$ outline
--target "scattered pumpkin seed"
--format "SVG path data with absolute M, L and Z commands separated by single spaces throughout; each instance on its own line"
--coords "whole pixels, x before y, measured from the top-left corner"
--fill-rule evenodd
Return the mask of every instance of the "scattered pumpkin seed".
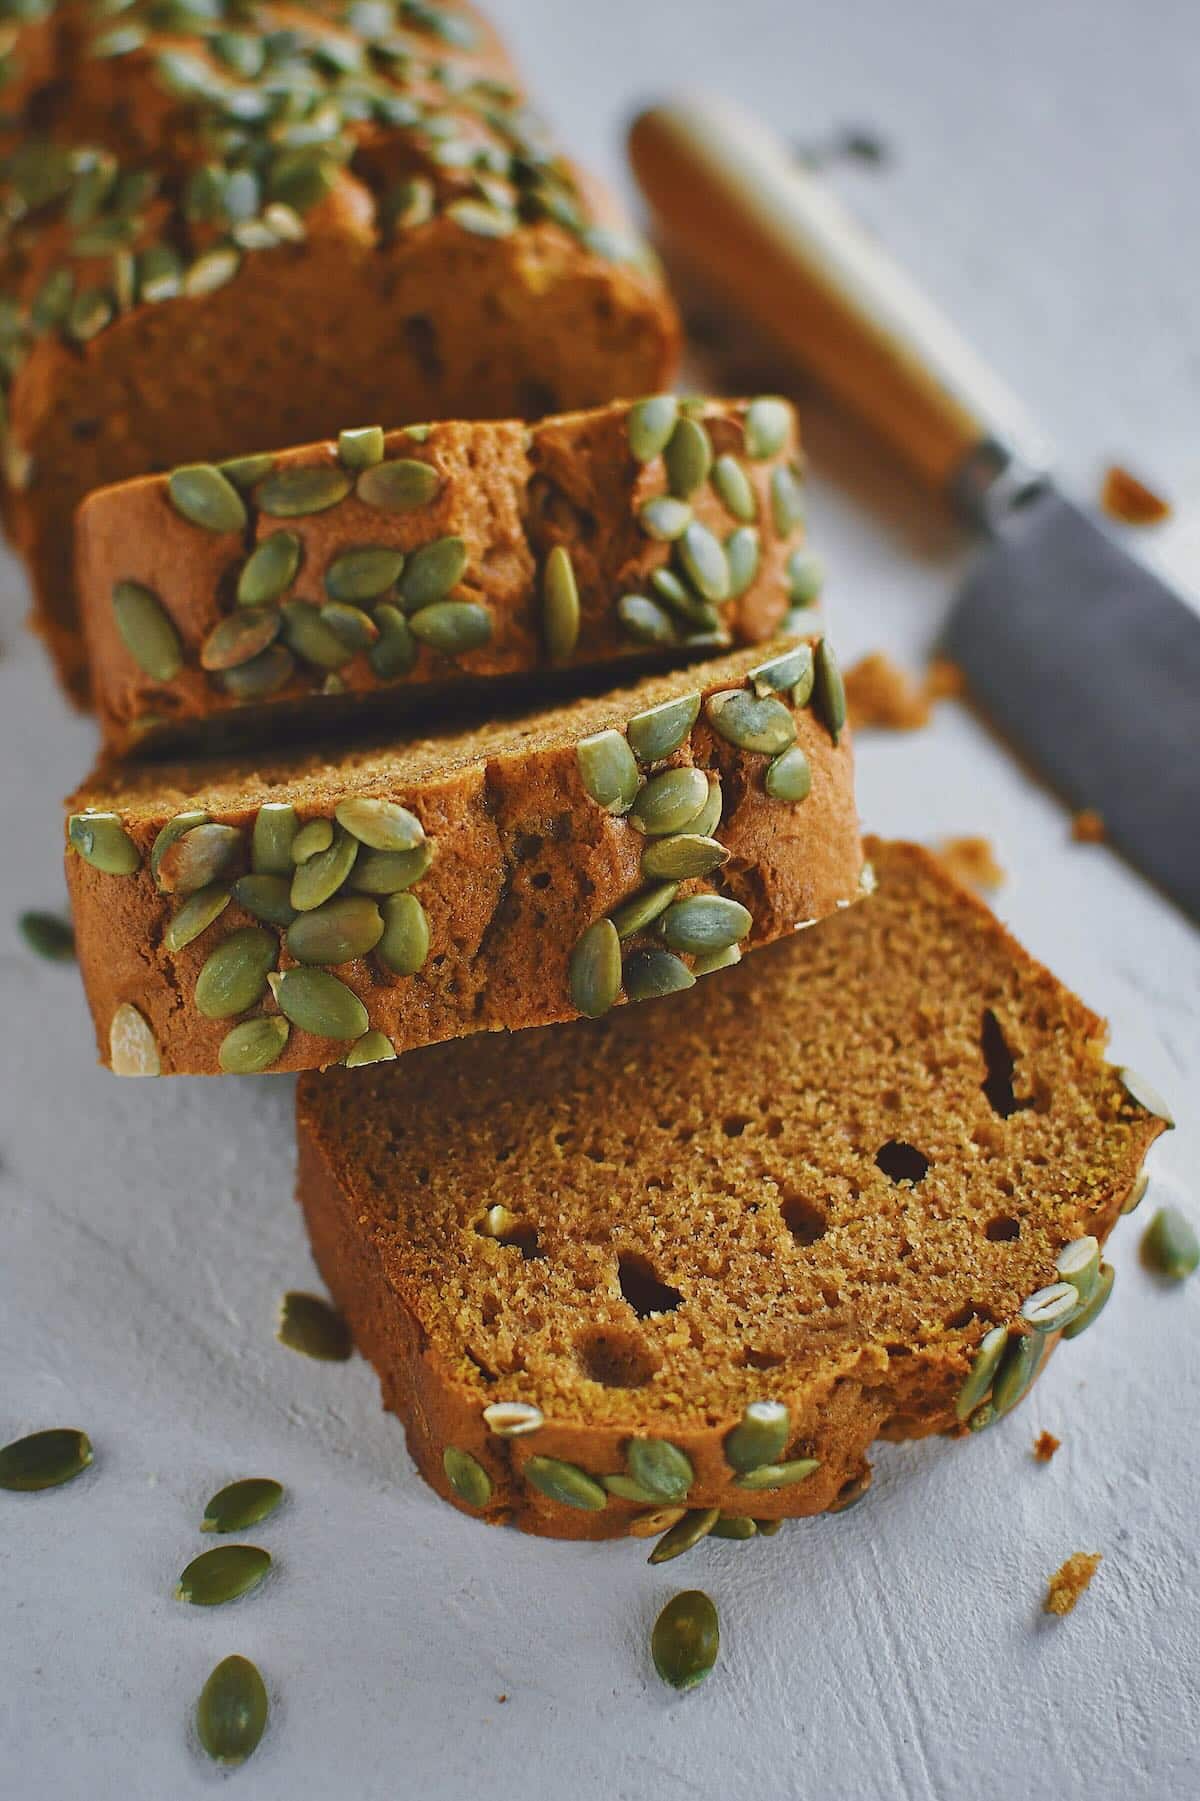
M 268 648 L 279 634 L 281 622 L 279 613 L 271 607 L 241 607 L 220 621 L 205 638 L 201 646 L 199 659 L 202 667 L 209 672 L 223 671 L 249 662 Z
M 773 397 L 761 397 L 752 401 L 746 412 L 744 428 L 744 441 L 747 454 L 755 460 L 766 460 L 782 452 L 788 442 L 793 411 L 786 401 Z
M 512 1401 L 493 1403 L 483 1409 L 483 1419 L 492 1433 L 503 1438 L 523 1436 L 539 1429 L 544 1423 L 544 1413 L 535 1404 Z
M 639 512 L 639 524 L 644 534 L 659 542 L 671 542 L 680 539 L 693 518 L 693 513 L 690 505 L 676 497 L 669 495 L 660 495 L 651 498 L 644 503 Z
M 767 1400 L 748 1404 L 739 1423 L 725 1436 L 724 1449 L 727 1462 L 735 1471 L 743 1473 L 764 1465 L 775 1464 L 786 1447 L 791 1430 L 789 1409 L 782 1402 Z
M 569 987 L 572 1003 L 584 1017 L 600 1017 L 614 1005 L 620 991 L 622 976 L 620 942 L 616 926 L 608 918 L 596 921 L 585 930 L 572 951 L 569 964 Z
M 114 1075 L 124 1078 L 151 1078 L 161 1075 L 161 1057 L 153 1031 L 148 1021 L 131 1003 L 122 1003 L 114 1010 L 109 1027 L 109 1068 Z
M 758 697 L 773 693 L 791 690 L 799 683 L 811 678 L 814 660 L 812 647 L 806 642 L 793 647 L 750 670 L 746 677 Z
M 705 483 L 713 466 L 713 450 L 707 430 L 699 420 L 685 416 L 680 418 L 663 453 L 670 493 L 686 500 Z
M 140 867 L 141 855 L 132 839 L 126 833 L 117 814 L 109 812 L 90 812 L 71 816 L 68 823 L 68 839 L 73 850 L 92 866 L 106 874 L 125 876 L 133 874 Z
M 1106 1306 L 1111 1294 L 1116 1273 L 1111 1265 L 1102 1262 L 1096 1289 L 1090 1301 L 1063 1329 L 1062 1336 L 1064 1341 L 1071 1340 L 1080 1335 L 1092 1325 Z
M 992 1384 L 991 1401 L 997 1417 L 1004 1415 L 1018 1403 L 1030 1386 L 1040 1363 L 1046 1340 L 1041 1332 L 1032 1332 L 1025 1336 L 1011 1336 Z
M 705 772 L 692 766 L 682 766 L 663 771 L 651 777 L 640 790 L 630 810 L 630 822 L 636 829 L 649 836 L 671 836 L 690 826 L 708 799 L 708 782 Z
M 280 610 L 282 634 L 289 648 L 304 661 L 328 673 L 339 670 L 352 660 L 355 652 L 324 620 L 318 605 L 304 600 L 295 600 L 282 603 Z
M 686 526 L 679 539 L 678 552 L 679 559 L 691 583 L 705 599 L 719 604 L 729 597 L 731 586 L 729 566 L 723 545 L 709 528 L 698 521 L 693 521 Z
M 335 818 L 340 825 L 362 843 L 374 850 L 393 852 L 408 852 L 418 849 L 425 841 L 425 833 L 420 821 L 411 811 L 398 803 L 384 798 L 357 797 L 342 801 L 335 807 Z
M 321 968 L 301 967 L 280 973 L 272 973 L 268 979 L 271 990 L 281 1011 L 294 1026 L 315 1036 L 344 1041 L 357 1041 L 367 1030 L 370 1024 L 366 1008 L 356 994 L 334 975 Z
M 793 804 L 803 801 L 811 791 L 811 769 L 804 751 L 797 745 L 773 759 L 768 766 L 764 779 L 765 790 L 772 799 Z
M 1026 1299 L 1020 1310 L 1020 1316 L 1035 1332 L 1048 1333 L 1058 1330 L 1076 1311 L 1079 1305 L 1079 1295 L 1070 1282 L 1060 1282 L 1043 1288 Z
M 761 540 L 757 527 L 746 525 L 735 529 L 725 541 L 725 553 L 730 575 L 730 598 L 739 598 L 745 594 L 758 576 L 761 560 Z
M 694 976 L 698 978 L 738 964 L 742 959 L 742 953 L 739 945 L 733 944 L 721 950 L 702 954 L 694 959 L 692 967 Z
M 239 605 L 257 607 L 278 600 L 290 586 L 298 573 L 302 556 L 302 543 L 298 535 L 282 529 L 262 540 L 250 554 L 239 574 L 236 592 Z
M 398 513 L 406 513 L 428 504 L 434 497 L 440 485 L 438 473 L 429 463 L 413 459 L 399 459 L 379 463 L 358 474 L 356 486 L 357 497 L 366 504 L 379 510 Z
M 258 809 L 251 835 L 251 867 L 255 874 L 290 875 L 293 866 L 292 849 L 299 827 L 294 807 L 289 803 L 273 803 L 267 802 Z
M 637 462 L 644 464 L 650 462 L 664 451 L 674 432 L 679 415 L 678 399 L 672 394 L 658 394 L 638 402 L 630 410 L 628 428 L 630 450 Z
M 77 1429 L 47 1429 L 23 1437 L 0 1448 L 0 1489 L 12 1492 L 36 1492 L 63 1485 L 78 1476 L 94 1459 L 91 1444 L 86 1433 Z
M 353 486 L 350 476 L 340 467 L 326 465 L 293 467 L 274 471 L 254 490 L 259 511 L 271 517 L 297 517 L 308 516 L 328 510 L 346 498 Z M 361 484 L 367 477 L 359 476 L 360 493 Z
M 226 460 L 219 465 L 219 471 L 240 491 L 245 492 L 252 488 L 269 474 L 274 466 L 274 456 L 265 453 Z
M 334 840 L 334 821 L 328 818 L 318 817 L 309 821 L 294 834 L 291 845 L 291 858 L 293 865 L 298 866 L 330 848 Z
M 244 843 L 241 831 L 236 827 L 205 820 L 180 833 L 160 849 L 155 874 L 158 888 L 165 893 L 187 895 L 215 881 L 229 877 L 243 855 Z
M 736 1485 L 742 1488 L 753 1490 L 775 1489 L 794 1485 L 811 1477 L 820 1467 L 820 1461 L 813 1458 L 799 1458 L 779 1463 L 761 1465 L 736 1477 Z
M 383 906 L 383 930 L 377 949 L 379 960 L 396 975 L 407 976 L 418 973 L 428 959 L 431 933 L 427 915 L 419 899 L 411 892 L 400 892 L 387 897 Z
M 229 1074 L 246 1075 L 261 1073 L 273 1066 L 285 1048 L 289 1035 L 287 1020 L 274 1016 L 246 1020 L 232 1028 L 223 1040 L 218 1053 L 218 1062 L 222 1071 Z
M 418 640 L 446 656 L 459 656 L 481 648 L 490 642 L 493 629 L 492 615 L 488 607 L 476 602 L 460 601 L 442 601 L 424 607 L 410 618 L 410 630 Z
M 625 1453 L 627 1468 L 631 1477 L 652 1499 L 668 1502 L 678 1502 L 685 1499 L 695 1479 L 695 1473 L 691 1461 L 683 1451 L 667 1440 L 647 1437 L 633 1437 L 627 1443 Z
M 131 580 L 120 580 L 113 586 L 112 601 L 118 631 L 124 645 L 143 672 L 159 682 L 171 682 L 183 667 L 183 650 L 178 631 L 158 598 L 148 587 Z
M 753 522 L 757 516 L 758 504 L 753 486 L 743 467 L 734 456 L 727 453 L 717 458 L 712 469 L 712 484 L 718 496 L 728 511 L 737 519 L 745 523 Z
M 542 593 L 543 630 L 547 651 L 552 664 L 568 663 L 576 648 L 580 629 L 580 602 L 578 588 L 570 553 L 563 545 L 557 545 L 549 552 L 544 569 Z
M 633 952 L 625 961 L 623 976 L 625 990 L 629 1001 L 636 1002 L 661 997 L 688 989 L 695 984 L 695 976 L 679 958 L 667 951 L 651 947 Z
M 214 1668 L 201 1691 L 196 1710 L 197 1733 L 202 1747 L 209 1757 L 222 1766 L 238 1766 L 251 1756 L 260 1742 L 267 1724 L 269 1705 L 266 1689 L 257 1667 L 245 1657 L 232 1654 Z
M 670 756 L 687 740 L 699 714 L 700 694 L 696 691 L 662 703 L 632 717 L 627 726 L 628 743 L 639 762 L 650 764 Z
M 1200 1263 L 1200 1241 L 1188 1217 L 1178 1208 L 1166 1206 L 1156 1212 L 1142 1238 L 1141 1251 L 1143 1262 L 1153 1271 L 1174 1281 L 1182 1281 L 1192 1274 Z
M 347 1361 L 353 1353 L 353 1342 L 346 1320 L 322 1297 L 299 1291 L 287 1291 L 281 1300 L 276 1330 L 277 1340 L 286 1347 L 320 1361 Z
M 834 744 L 838 743 L 846 722 L 847 710 L 844 682 L 834 653 L 827 639 L 822 637 L 817 643 L 814 655 L 814 678 L 812 702 L 815 713 L 829 731 Z
M 175 1598 L 196 1605 L 221 1605 L 238 1598 L 256 1588 L 266 1576 L 272 1561 L 269 1553 L 259 1547 L 248 1545 L 215 1546 L 200 1554 L 185 1567 L 175 1590 Z
M 277 938 L 261 927 L 243 927 L 223 941 L 208 957 L 198 976 L 194 995 L 196 1007 L 205 1017 L 216 1020 L 232 1017 L 256 1005 L 266 991 L 268 972 L 274 968 L 279 948 Z
M 419 847 L 407 852 L 360 852 L 349 879 L 349 886 L 359 892 L 383 895 L 398 893 L 411 887 L 429 870 L 434 858 L 434 840 L 428 839 Z
M 368 652 L 368 662 L 374 674 L 381 680 L 394 680 L 409 673 L 416 659 L 417 645 L 406 618 L 398 608 L 384 604 L 376 607 L 374 617 L 380 636 Z
M 170 921 L 164 933 L 164 944 L 169 952 L 178 953 L 202 934 L 223 912 L 232 898 L 231 889 L 218 882 L 214 882 L 191 893 L 183 905 Z
M 1080 1305 L 1086 1305 L 1095 1291 L 1099 1276 L 1100 1260 L 1100 1248 L 1098 1240 L 1092 1234 L 1067 1243 L 1056 1257 L 1056 1271 L 1061 1281 L 1069 1283 L 1075 1288 Z
M 300 963 L 307 965 L 337 965 L 366 956 L 379 942 L 384 932 L 384 922 L 377 904 L 365 896 L 342 896 L 329 900 L 316 909 L 300 913 L 288 929 L 285 941 L 287 950 Z
M 746 1541 L 758 1535 L 759 1526 L 753 1519 L 743 1516 L 722 1516 L 712 1530 L 712 1536 L 721 1539 L 737 1541 Z
M 385 439 L 383 430 L 379 425 L 370 427 L 344 430 L 339 434 L 337 445 L 339 460 L 344 468 L 356 473 L 381 463 L 385 453 Z
M 399 596 L 404 611 L 411 615 L 445 599 L 463 578 L 469 559 L 466 543 L 460 536 L 444 536 L 425 545 L 410 554 L 399 582 Z
M 824 581 L 824 565 L 819 557 L 805 549 L 797 549 L 790 554 L 786 565 L 788 589 L 788 597 L 793 607 L 804 609 L 812 605 L 819 599 Z
M 1168 1129 L 1174 1129 L 1176 1123 L 1168 1105 L 1158 1092 L 1136 1072 L 1126 1067 L 1116 1069 L 1117 1077 L 1126 1092 L 1136 1105 L 1163 1121 Z
M 773 695 L 757 697 L 744 688 L 720 691 L 710 696 L 705 705 L 706 718 L 721 737 L 743 750 L 775 756 L 788 749 L 796 739 L 796 726 L 794 717 L 786 705 Z
M 770 478 L 770 488 L 772 515 L 776 531 L 782 537 L 787 537 L 804 523 L 806 512 L 805 496 L 802 484 L 794 467 L 781 465 L 772 470 Z
M 672 904 L 663 914 L 660 927 L 664 940 L 675 951 L 698 955 L 705 955 L 741 941 L 753 927 L 752 915 L 742 904 L 728 897 L 712 894 L 695 894 Z
M 664 1682 L 682 1692 L 693 1689 L 705 1679 L 715 1665 L 719 1652 L 719 1622 L 716 1607 L 703 1591 L 693 1590 L 679 1593 L 663 1608 L 656 1621 L 651 1636 L 651 1652 L 656 1671 Z
M 274 1513 L 282 1501 L 285 1490 L 277 1480 L 263 1478 L 244 1478 L 227 1485 L 211 1497 L 205 1508 L 200 1531 L 221 1534 L 243 1531 L 260 1523 Z
M 955 1415 L 960 1422 L 966 1421 L 991 1389 L 994 1376 L 1007 1347 L 1008 1339 L 1007 1328 L 1001 1325 L 989 1329 L 981 1339 L 970 1369 L 959 1391 L 955 1404 Z
M 1149 1176 L 1145 1170 L 1139 1172 L 1133 1184 L 1128 1197 L 1121 1210 L 1123 1215 L 1129 1215 L 1136 1211 L 1144 1198 L 1149 1186 Z
M 673 644 L 676 640 L 676 628 L 667 610 L 656 601 L 642 595 L 630 593 L 622 596 L 617 605 L 618 619 L 629 636 L 641 643 L 662 646 Z
M 247 522 L 245 505 L 238 491 L 219 469 L 209 464 L 180 466 L 169 475 L 167 487 L 168 497 L 177 512 L 191 523 L 217 534 L 243 531 Z
M 649 880 L 679 882 L 708 874 L 728 861 L 730 852 L 716 839 L 688 833 L 655 840 L 647 844 L 642 860 L 642 875 Z
M 576 747 L 576 758 L 583 785 L 590 798 L 607 811 L 615 815 L 622 815 L 628 812 L 637 794 L 640 778 L 635 758 L 625 737 L 613 728 L 580 739 Z
M 75 941 L 72 927 L 69 922 L 53 914 L 37 911 L 25 911 L 18 916 L 18 927 L 29 948 L 43 958 L 53 961 L 69 961 L 75 958 Z
M 280 928 L 287 928 L 298 915 L 290 902 L 291 879 L 281 875 L 251 874 L 242 877 L 234 884 L 233 893 L 238 905 L 257 919 Z
M 351 602 L 377 599 L 395 585 L 405 565 L 405 557 L 401 551 L 382 546 L 368 546 L 349 550 L 334 558 L 326 567 L 324 581 L 326 591 L 334 601 Z
M 443 1453 L 443 1468 L 452 1492 L 467 1505 L 477 1509 L 485 1507 L 492 1494 L 493 1486 L 490 1476 L 473 1455 L 455 1447 L 447 1447 Z
M 359 846 L 358 840 L 343 829 L 338 829 L 328 849 L 310 856 L 295 869 L 290 891 L 291 904 L 299 912 L 312 911 L 333 897 L 347 879 L 357 857 Z M 297 844 L 303 835 L 298 833 Z
M 588 1511 L 599 1511 L 606 1505 L 607 1495 L 601 1484 L 576 1465 L 560 1460 L 543 1456 L 535 1456 L 528 1459 L 524 1466 L 524 1475 L 538 1490 L 552 1500 L 568 1506 Z
M 661 1564 L 687 1552 L 715 1529 L 720 1518 L 720 1508 L 713 1507 L 708 1509 L 694 1509 L 688 1511 L 668 1528 L 651 1553 L 647 1561 L 652 1565 Z
M 235 700 L 245 703 L 265 699 L 276 693 L 292 679 L 296 669 L 295 660 L 290 650 L 278 641 L 251 662 L 223 672 L 219 678 L 221 687 Z

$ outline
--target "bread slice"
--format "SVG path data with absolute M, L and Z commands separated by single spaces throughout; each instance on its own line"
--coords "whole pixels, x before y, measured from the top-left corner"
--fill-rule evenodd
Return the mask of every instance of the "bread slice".
M 838 677 L 828 647 L 806 641 L 738 654 L 592 699 L 331 761 L 321 754 L 103 770 L 68 804 L 67 865 L 79 959 L 104 1059 L 119 1073 L 209 1073 L 323 1067 L 348 1055 L 354 1063 L 469 1032 L 541 1024 L 602 1011 L 620 997 L 691 985 L 693 961 L 726 960 L 849 903 L 858 895 L 863 862 Z
M 263 458 L 239 498 L 212 469 L 149 477 L 96 492 L 80 508 L 76 541 L 77 585 L 89 642 L 94 698 L 108 746 L 115 752 L 236 732 L 243 741 L 353 717 L 360 728 L 373 700 L 395 705 L 500 677 L 548 677 L 551 671 L 645 662 L 647 651 L 761 641 L 776 632 L 793 595 L 810 600 L 814 565 L 803 549 L 794 414 L 783 401 L 680 403 L 666 395 L 545 421 L 531 429 L 518 422 L 437 424 L 386 434 L 376 431 Z M 193 503 L 206 484 L 231 510 L 217 531 Z M 402 511 L 388 505 L 397 481 L 406 500 Z
M 488 1520 L 559 1538 L 639 1535 L 691 1509 L 683 1534 L 704 1529 L 706 1511 L 765 1521 L 840 1507 L 863 1492 L 871 1441 L 966 1430 L 1017 1399 L 1051 1334 L 1034 1337 L 1021 1311 L 1030 1296 L 1051 1288 L 1030 1313 L 1062 1323 L 1059 1256 L 1085 1292 L 1102 1293 L 1096 1248 L 1114 1226 L 1161 1122 L 1135 1101 L 1103 1057 L 1104 1023 L 1021 950 L 989 913 L 917 847 L 866 842 L 879 882 L 873 898 L 662 1003 L 572 1027 L 429 1049 L 356 1082 L 338 1072 L 299 1084 L 299 1194 L 319 1268 L 406 1429 L 411 1455 L 437 1492 Z
M 88 682 L 71 569 L 71 517 L 81 497 L 99 485 L 196 461 L 216 462 L 333 436 L 348 422 L 532 416 L 655 391 L 671 376 L 679 326 L 655 265 L 607 200 L 559 154 L 534 113 L 498 37 L 473 8 L 454 0 L 387 6 L 239 5 L 233 30 L 214 29 L 212 7 L 151 7 L 56 6 L 46 28 L 24 31 L 21 138 L 0 166 L 0 272 L 8 526 L 35 579 L 37 622 L 73 692 L 82 696 Z

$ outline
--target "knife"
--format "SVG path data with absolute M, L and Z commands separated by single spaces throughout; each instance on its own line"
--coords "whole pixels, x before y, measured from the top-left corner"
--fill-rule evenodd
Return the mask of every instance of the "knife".
M 1200 920 L 1200 616 L 1157 575 L 1124 552 L 1102 524 L 1057 489 L 1042 439 L 1014 398 L 952 325 L 766 128 L 724 101 L 685 98 L 644 112 L 631 127 L 629 154 L 667 252 L 790 354 L 853 411 L 985 537 L 946 623 L 941 647 L 965 672 L 973 697 L 1073 807 L 1098 810 L 1110 841 Z

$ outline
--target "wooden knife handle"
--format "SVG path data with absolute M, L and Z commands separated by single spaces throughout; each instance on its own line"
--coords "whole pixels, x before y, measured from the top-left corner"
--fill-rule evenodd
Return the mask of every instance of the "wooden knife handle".
M 631 128 L 630 152 L 636 175 L 662 229 L 663 241 L 727 301 L 781 344 L 825 386 L 877 430 L 919 475 L 938 489 L 949 490 L 976 515 L 986 515 L 1044 479 L 1044 449 L 1017 403 L 952 326 L 857 225 L 822 184 L 797 164 L 769 130 L 727 104 L 716 100 L 683 99 L 644 112 Z

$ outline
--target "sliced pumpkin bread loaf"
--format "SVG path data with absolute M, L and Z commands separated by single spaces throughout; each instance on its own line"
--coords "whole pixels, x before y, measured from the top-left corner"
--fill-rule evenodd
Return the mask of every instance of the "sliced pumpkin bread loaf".
M 300 718 L 306 727 L 369 711 L 372 701 L 418 698 L 494 678 L 644 661 L 647 651 L 761 641 L 776 632 L 789 606 L 814 598 L 814 564 L 802 547 L 803 508 L 793 410 L 782 400 L 683 403 L 663 394 L 638 403 L 549 419 L 539 425 L 443 423 L 394 432 L 350 431 L 338 441 L 253 459 L 230 479 L 210 464 L 100 490 L 83 502 L 76 534 L 77 587 L 88 637 L 94 696 L 107 743 L 115 752 L 222 733 L 261 738 Z
M 1056 1335 L 1076 1336 L 1100 1309 L 1112 1279 L 1098 1252 L 1134 1189 L 1145 1150 L 1163 1127 L 1104 1057 L 1104 1024 L 1021 949 L 984 908 L 917 847 L 866 843 L 878 883 L 872 899 L 663 1001 L 572 1027 L 430 1048 L 357 1081 L 338 1072 L 299 1084 L 299 1193 L 319 1268 L 405 1428 L 415 1463 L 439 1493 L 482 1518 L 554 1537 L 606 1537 L 674 1528 L 674 1541 L 844 1506 L 864 1490 L 871 1442 L 980 1427 L 1019 1400 Z
M 363 1062 L 466 1032 L 549 1023 L 693 985 L 696 973 L 854 901 L 863 868 L 840 678 L 825 642 L 796 641 L 744 652 L 597 698 L 331 760 L 311 752 L 254 763 L 242 759 L 104 769 L 68 803 L 67 866 L 78 952 L 103 1058 L 121 1074 L 245 1072 Z
M 88 686 L 71 567 L 71 517 L 82 495 L 102 484 L 195 461 L 219 461 L 332 436 L 350 420 L 531 416 L 655 391 L 672 373 L 678 324 L 653 261 L 547 136 L 493 30 L 462 0 L 370 0 L 370 4 L 276 5 L 260 0 L 131 0 L 129 5 L 61 5 L 22 29 L 14 50 L 20 69 L 0 96 L 19 109 L 19 139 L 0 165 L 0 360 L 9 531 L 33 570 L 38 624 L 73 691 Z

